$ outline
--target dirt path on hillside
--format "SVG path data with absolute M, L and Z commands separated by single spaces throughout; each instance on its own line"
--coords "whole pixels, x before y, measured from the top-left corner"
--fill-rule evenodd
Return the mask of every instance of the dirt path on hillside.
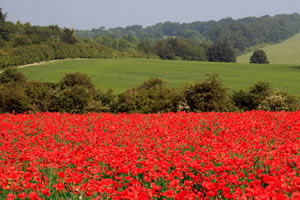
M 11 67 L 19 68 L 23 68 L 33 66 L 44 64 L 55 62 L 59 61 L 74 60 L 80 60 L 85 58 L 75 58 L 73 59 L 61 59 L 48 61 L 38 62 L 30 64 L 23 65 L 17 66 L 13 66 Z M 0 71 L 1 74 L 3 71 Z

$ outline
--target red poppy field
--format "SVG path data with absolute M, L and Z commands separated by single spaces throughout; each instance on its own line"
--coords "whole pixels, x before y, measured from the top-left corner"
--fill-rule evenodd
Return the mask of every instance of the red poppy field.
M 270 112 L 257 111 L 241 113 L 175 113 L 143 115 L 139 114 L 95 114 L 77 115 L 53 113 L 21 114 L 17 115 L 9 114 L 0 115 L 0 199 L 167 199 L 181 200 L 186 199 L 300 199 L 300 112 Z

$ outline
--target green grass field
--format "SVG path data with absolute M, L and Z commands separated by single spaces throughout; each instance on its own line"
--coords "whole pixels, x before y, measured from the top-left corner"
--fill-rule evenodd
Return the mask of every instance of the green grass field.
M 299 64 L 300 66 L 300 34 L 298 34 L 293 37 L 278 44 L 272 45 L 267 46 L 263 48 L 262 49 L 266 51 L 269 60 L 271 64 Z M 249 52 L 251 53 L 244 54 L 237 58 L 237 62 L 240 63 L 249 63 L 250 58 L 253 53 L 254 52 Z
M 146 59 L 84 59 L 80 60 L 71 60 L 59 61 L 18 69 L 22 72 L 31 80 L 57 82 L 63 77 L 65 73 L 76 72 L 80 72 L 88 74 L 92 79 L 97 88 L 104 89 L 112 88 L 116 94 L 130 88 L 134 87 L 151 77 L 159 77 L 166 81 L 167 85 L 175 87 L 180 87 L 185 84 L 204 80 L 207 73 L 218 73 L 221 77 L 225 84 L 231 91 L 241 89 L 245 89 L 252 85 L 256 82 L 262 80 L 269 81 L 273 87 L 279 88 L 283 90 L 300 96 L 300 66 L 292 65 L 265 65 L 243 64 L 221 63 L 196 62 L 190 61 L 173 61 Z

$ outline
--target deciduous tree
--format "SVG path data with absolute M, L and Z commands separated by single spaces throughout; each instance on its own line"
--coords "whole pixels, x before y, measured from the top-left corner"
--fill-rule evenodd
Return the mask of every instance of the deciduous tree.
M 265 51 L 263 50 L 257 50 L 253 52 L 253 54 L 250 59 L 250 63 L 264 64 L 268 64 L 269 62 Z

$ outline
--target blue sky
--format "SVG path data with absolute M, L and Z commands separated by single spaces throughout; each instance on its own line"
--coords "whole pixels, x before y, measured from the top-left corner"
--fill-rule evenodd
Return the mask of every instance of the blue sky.
M 235 19 L 250 16 L 255 16 L 272 15 L 285 13 L 288 14 L 296 12 L 300 13 L 300 0 L 0 0 L 0 7 L 6 12 L 8 12 L 8 20 L 13 21 L 29 22 L 34 25 L 47 25 L 56 24 L 62 27 L 66 27 L 80 29 L 85 29 L 98 28 L 102 26 L 109 28 L 120 26 L 134 25 L 137 24 L 147 26 L 166 21 L 179 22 L 189 22 L 198 21 L 217 20 L 227 17 L 231 17 Z

